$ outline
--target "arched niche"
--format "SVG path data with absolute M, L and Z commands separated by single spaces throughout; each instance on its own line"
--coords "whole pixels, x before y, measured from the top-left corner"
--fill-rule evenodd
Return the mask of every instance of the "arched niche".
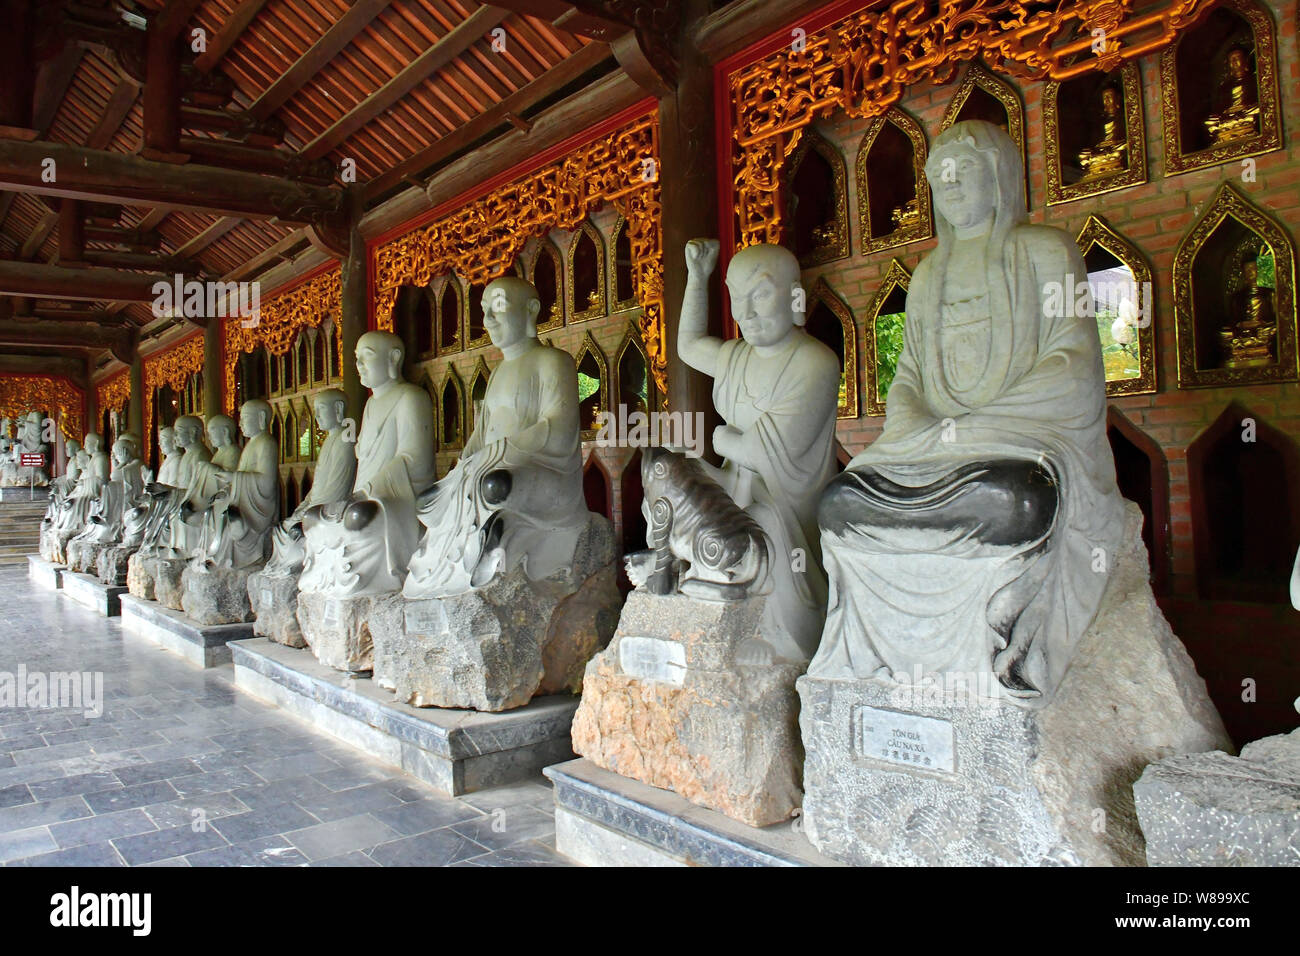
M 438 434 L 440 447 L 444 449 L 457 449 L 462 447 L 464 442 L 464 395 L 463 388 L 454 368 L 449 367 L 439 392 L 438 411 Z
M 888 390 L 902 352 L 906 298 L 911 275 L 895 258 L 890 266 L 867 307 L 865 326 L 866 414 L 874 416 L 884 415 Z
M 571 321 L 582 321 L 606 314 L 606 297 L 603 241 L 598 229 L 589 221 L 583 221 L 575 231 L 570 242 L 567 271 L 570 317 Z
M 1063 82 L 1047 81 L 1042 87 L 1042 106 L 1047 194 L 1048 205 L 1067 202 L 1147 182 L 1147 166 L 1140 73 L 1137 63 L 1131 60 L 1111 72 L 1089 71 Z
M 463 312 L 462 303 L 463 295 L 460 283 L 454 275 L 447 275 L 436 287 L 438 342 L 438 354 L 446 354 L 460 351 Z
M 403 341 L 405 353 L 404 372 L 409 379 L 411 371 L 421 360 L 432 357 L 432 339 L 433 319 L 430 299 L 425 288 L 409 285 L 399 287 L 393 315 L 393 331 Z
M 1160 445 L 1137 427 L 1116 407 L 1108 406 L 1107 435 L 1114 459 L 1117 483 L 1122 496 L 1138 505 L 1144 516 L 1142 535 L 1149 556 L 1152 587 L 1158 596 L 1168 593 L 1170 565 L 1169 506 L 1169 481 L 1167 460 Z
M 281 362 L 281 357 L 273 354 L 267 353 L 267 371 L 268 395 L 280 393 L 282 387 Z
M 280 460 L 284 462 L 284 444 L 283 437 L 285 430 L 282 421 L 282 413 L 280 409 L 273 406 L 269 429 L 270 434 L 276 444 L 276 446 L 280 453 Z
M 583 491 L 588 510 L 603 515 L 612 522 L 613 518 L 612 502 L 613 498 L 610 479 L 594 450 L 588 456 L 583 471 Z
M 1293 440 L 1240 403 L 1233 402 L 1186 450 L 1198 592 L 1203 599 L 1247 601 L 1278 604 L 1289 603 L 1288 588 L 1290 572 L 1300 540 L 1300 455 Z
M 302 401 L 297 404 L 297 430 L 294 441 L 295 459 L 299 461 L 311 461 L 314 457 L 314 420 L 307 402 Z
M 957 122 L 968 120 L 983 120 L 1002 127 L 1016 144 L 1024 161 L 1026 144 L 1023 106 L 1019 93 L 1010 83 L 991 72 L 979 61 L 971 64 L 948 106 L 940 126 L 941 133 Z M 1026 200 L 1028 205 L 1028 182 L 1027 175 L 1024 184 Z
M 1179 387 L 1223 386 L 1297 381 L 1297 361 L 1294 248 L 1286 230 L 1272 217 L 1252 203 L 1226 182 L 1174 253 L 1173 284 Z M 1277 329 L 1270 337 L 1247 323 L 1252 314 L 1265 319 L 1263 326 Z M 1248 346 L 1252 339 L 1262 342 L 1257 359 Z
M 834 291 L 824 277 L 817 278 L 808 300 L 805 329 L 810 335 L 827 345 L 835 353 L 840 364 L 840 381 L 838 389 L 837 419 L 857 419 L 859 412 L 856 335 L 856 327 L 852 311 L 845 301 Z
M 607 411 L 609 407 L 609 375 L 607 360 L 589 331 L 585 336 L 575 357 L 577 368 L 580 410 L 580 424 L 584 439 L 592 437 L 598 426 L 597 417 L 600 412 Z
M 304 471 L 299 483 L 300 493 L 300 502 L 307 499 L 310 493 L 313 483 L 312 471 Z
M 1166 177 L 1278 149 L 1282 145 L 1275 26 L 1270 11 L 1253 0 L 1221 0 L 1194 26 L 1184 30 L 1160 54 L 1160 69 Z M 1240 81 L 1234 79 L 1234 48 L 1243 52 L 1245 69 Z M 1233 109 L 1234 95 L 1240 100 L 1238 110 Z
M 316 384 L 322 384 L 328 379 L 327 348 L 327 339 L 325 331 L 322 327 L 308 330 L 312 348 L 312 381 Z
M 644 492 L 641 472 L 642 460 L 642 452 L 637 448 L 623 471 L 619 484 L 619 496 L 622 525 L 622 552 L 624 555 L 647 549 L 647 525 L 642 510 Z
M 859 145 L 856 163 L 856 180 L 862 254 L 869 254 L 931 237 L 934 233 L 930 190 L 925 178 L 924 167 L 928 153 L 924 131 L 911 116 L 897 107 L 892 108 L 872 120 Z
M 787 165 L 785 173 L 783 245 L 792 250 L 805 268 L 845 257 L 849 254 L 849 234 L 845 161 L 839 150 L 812 127 L 806 127 Z
M 653 378 L 648 374 L 648 364 L 639 329 L 630 321 L 616 355 L 619 402 L 627 407 L 629 415 L 634 411 L 653 412 L 656 406 Z
M 537 242 L 536 252 L 530 263 L 529 278 L 538 292 L 540 307 L 537 322 L 538 332 L 553 330 L 563 325 L 563 257 L 558 248 L 548 237 Z
M 640 304 L 636 297 L 632 246 L 628 223 L 623 216 L 619 215 L 614 228 L 609 275 L 609 285 L 612 311 L 624 311 L 639 307 Z
M 323 327 L 327 328 L 331 341 L 328 351 L 331 373 L 330 380 L 341 382 L 342 378 L 342 365 L 341 330 L 330 320 Z
M 478 427 L 481 413 L 481 405 L 485 398 L 490 372 L 484 358 L 480 355 L 477 360 L 472 374 L 470 378 L 470 398 L 469 407 L 471 414 L 471 432 Z
M 1157 387 L 1154 289 L 1151 267 L 1141 252 L 1100 217 L 1094 215 L 1089 218 L 1075 239 L 1085 262 L 1106 372 L 1106 387 L 1108 396 L 1156 392 Z
M 283 415 L 283 424 L 281 434 L 281 461 L 287 462 L 295 460 L 295 441 L 297 433 L 297 421 L 296 414 L 291 405 L 285 404 Z
M 300 331 L 296 338 L 293 353 L 296 370 L 295 389 L 307 388 L 311 383 L 309 349 L 304 334 Z
M 482 300 L 487 283 L 466 287 L 465 295 L 466 299 L 464 340 L 466 349 L 478 348 L 490 344 L 490 338 L 485 327 Z

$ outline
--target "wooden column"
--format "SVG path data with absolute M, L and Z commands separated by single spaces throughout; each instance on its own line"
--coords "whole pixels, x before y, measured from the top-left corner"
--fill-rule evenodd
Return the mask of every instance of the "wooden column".
M 222 360 L 223 319 L 210 317 L 204 329 L 203 396 L 204 413 L 206 418 L 224 413 L 223 399 L 224 395 L 225 373 Z
M 357 341 L 368 329 L 368 256 L 365 241 L 360 232 L 359 225 L 364 206 L 360 190 L 349 190 L 347 198 L 348 215 L 349 254 L 341 263 L 341 317 L 343 389 L 347 399 L 347 414 L 355 420 L 358 434 L 363 410 L 368 393 L 361 383 L 356 369 L 355 356 Z
M 684 255 L 685 243 L 692 238 L 713 237 L 717 231 L 716 146 L 714 133 L 712 67 L 687 38 L 681 44 L 681 62 L 676 90 L 659 100 L 661 165 L 660 169 L 664 255 L 664 300 L 667 341 L 669 406 L 673 411 L 705 412 L 705 446 L 711 449 L 712 430 L 720 423 L 711 399 L 712 380 L 682 363 L 677 355 L 676 342 L 678 323 L 687 277 Z M 720 308 L 720 277 L 715 275 L 711 281 L 709 333 L 721 336 L 723 326 Z M 687 0 L 682 22 L 690 24 L 709 13 L 708 0 Z
M 141 451 L 152 443 L 144 433 L 144 388 L 143 361 L 138 348 L 136 348 L 129 370 L 130 386 L 127 420 L 127 430 L 140 438 L 142 442 Z

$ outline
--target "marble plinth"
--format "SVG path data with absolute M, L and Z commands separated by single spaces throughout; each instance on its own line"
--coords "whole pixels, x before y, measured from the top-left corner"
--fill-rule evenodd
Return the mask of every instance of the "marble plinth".
M 556 850 L 575 861 L 590 866 L 842 866 L 817 852 L 806 839 L 799 818 L 760 829 L 743 825 L 718 812 L 694 805 L 676 794 L 603 770 L 583 758 L 545 768 L 555 790 Z
M 219 666 L 232 660 L 228 642 L 252 637 L 252 625 L 247 623 L 209 626 L 199 626 L 179 612 L 150 601 L 143 601 L 128 594 L 121 597 L 121 612 L 123 629 L 181 656 L 197 666 L 206 668 Z
M 182 608 L 187 617 L 201 626 L 250 623 L 253 619 L 253 612 L 249 604 L 248 579 L 251 571 L 207 566 L 201 563 L 191 562 L 182 572 Z
M 308 646 L 297 618 L 298 598 L 298 574 L 269 574 L 259 571 L 249 575 L 247 583 L 247 597 L 256 615 L 253 633 L 289 647 L 302 648 Z
M 23 486 L 10 486 L 0 487 L 0 502 L 22 502 L 34 500 L 47 500 L 49 493 L 48 487 L 37 486 L 33 490 L 24 484 Z
M 535 777 L 543 767 L 572 758 L 569 730 L 577 700 L 564 696 L 535 698 L 529 705 L 500 715 L 461 710 L 417 709 L 393 701 L 390 694 L 368 679 L 357 679 L 318 662 L 309 649 L 294 649 L 259 638 L 231 644 L 237 687 L 278 706 L 377 759 L 396 766 L 452 796 Z
M 77 603 L 104 616 L 118 616 L 121 612 L 120 598 L 126 593 L 126 588 L 103 585 L 97 578 L 90 575 L 69 570 L 62 573 L 62 593 Z
M 62 587 L 62 574 L 67 569 L 63 566 L 46 560 L 38 555 L 31 554 L 27 555 L 28 563 L 28 577 L 39 586 L 48 589 L 57 589 Z
M 1147 864 L 1154 866 L 1300 866 L 1300 730 L 1249 743 L 1237 758 L 1222 752 L 1172 756 L 1147 767 L 1133 788 L 1139 820 L 1145 837 Z
M 767 596 L 728 603 L 707 602 L 680 595 L 659 596 L 637 589 L 628 596 L 612 644 L 588 663 L 573 731 L 574 749 L 600 767 L 654 786 L 673 790 L 691 802 L 718 811 L 753 827 L 767 826 L 790 818 L 800 804 L 800 746 L 794 685 L 803 665 L 762 657 L 772 649 L 762 642 Z

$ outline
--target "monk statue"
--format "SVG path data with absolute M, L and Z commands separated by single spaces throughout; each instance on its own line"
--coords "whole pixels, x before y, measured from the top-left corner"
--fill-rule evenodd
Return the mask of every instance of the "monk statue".
M 357 470 L 352 492 L 342 503 L 310 509 L 303 519 L 307 555 L 298 589 L 335 599 L 371 595 L 400 589 L 411 557 L 419 540 L 419 525 L 416 519 L 416 496 L 430 488 L 435 476 L 433 407 L 427 391 L 401 378 L 404 349 L 401 339 L 389 332 L 373 331 L 360 336 L 356 350 L 357 367 L 362 384 L 371 389 L 356 446 Z
M 53 533 L 57 541 L 55 546 L 58 562 L 67 561 L 67 544 L 84 529 L 91 511 L 110 475 L 109 457 L 101 448 L 101 437 L 94 432 L 85 434 L 82 453 L 85 457 L 74 488 L 63 500 L 61 509 L 54 522 Z
M 124 434 L 113 443 L 109 480 L 102 487 L 99 498 L 92 506 L 85 528 L 68 544 L 68 558 L 73 570 L 91 570 L 95 565 L 98 549 L 116 543 L 122 537 L 125 512 L 142 496 L 147 477 L 139 456 L 139 441 L 134 435 Z M 79 549 L 82 553 L 79 558 L 74 559 L 73 553 Z
M 403 592 L 409 598 L 447 597 L 480 587 L 522 563 L 530 580 L 539 580 L 572 563 L 575 545 L 589 518 L 582 487 L 579 404 L 576 367 L 570 354 L 540 343 L 535 332 L 541 297 L 525 279 L 510 276 L 492 280 L 483 293 L 484 326 L 504 358 L 490 375 L 475 428 L 454 468 L 443 478 L 419 508 L 420 520 L 427 530 L 419 549 L 413 555 Z
M 134 503 L 129 504 L 123 516 L 123 531 L 120 543 L 125 548 L 138 548 L 143 541 L 155 503 L 164 498 L 175 485 L 181 457 L 177 452 L 173 427 L 164 427 L 159 430 L 158 439 L 161 460 L 156 479 L 152 482 L 146 482 L 143 490 Z
M 727 269 L 726 285 L 741 338 L 725 340 L 707 335 L 708 279 L 716 265 L 719 249 L 717 240 L 693 240 L 685 247 L 688 275 L 676 345 L 682 362 L 714 378 L 712 401 L 725 422 L 713 434 L 713 449 L 726 460 L 720 469 L 699 460 L 697 468 L 766 534 L 765 579 L 746 593 L 772 592 L 767 608 L 775 626 L 765 629 L 772 654 L 793 662 L 806 662 L 816 648 L 822 627 L 826 594 L 816 522 L 817 500 L 835 471 L 834 442 L 839 366 L 834 352 L 804 331 L 799 263 L 791 251 L 771 244 L 753 244 L 734 255 Z
M 40 552 L 43 559 L 53 562 L 58 562 L 58 549 L 57 526 L 67 498 L 75 488 L 87 459 L 80 442 L 75 439 L 68 439 L 65 446 L 67 461 L 64 474 L 54 479 L 51 484 L 51 490 L 46 510 L 40 526 Z
M 30 411 L 19 419 L 16 440 L 11 444 L 8 459 L 0 465 L 0 486 L 9 487 L 13 486 L 22 487 L 29 486 L 44 487 L 49 485 L 49 475 L 45 466 L 28 466 L 21 463 L 21 455 L 39 454 L 45 457 L 48 465 L 48 447 L 43 438 L 43 417 L 39 411 Z
M 191 498 L 209 498 L 212 504 L 204 515 L 199 558 L 216 567 L 243 569 L 264 563 L 268 544 L 268 534 L 279 512 L 279 446 L 268 430 L 272 415 L 271 405 L 261 399 L 245 402 L 240 411 L 240 429 L 247 441 L 234 469 L 213 470 L 217 455 L 191 488 Z M 215 487 L 205 487 L 210 481 Z
M 238 466 L 241 451 L 235 441 L 237 424 L 226 415 L 213 415 L 207 425 L 207 436 L 213 450 L 201 458 L 195 457 L 188 471 L 184 495 L 170 522 L 168 544 L 173 558 L 193 558 L 201 546 L 204 517 L 218 488 L 216 475 L 226 472 L 233 472 Z M 184 418 L 199 422 L 196 416 L 181 416 L 175 427 L 179 436 Z M 193 427 L 188 421 L 186 427 Z M 200 441 L 197 447 L 203 447 Z
M 318 428 L 326 434 L 318 454 L 311 490 L 294 511 L 277 526 L 271 529 L 272 555 L 266 566 L 266 574 L 299 575 L 306 557 L 302 524 L 306 514 L 315 507 L 332 506 L 347 499 L 352 490 L 357 468 L 355 441 L 349 441 L 345 434 L 346 398 L 342 390 L 331 388 L 317 393 L 312 400 L 313 414 Z
M 1021 153 L 1006 132 L 985 121 L 962 121 L 938 136 L 925 167 L 938 213 L 938 245 L 916 268 L 906 300 L 905 344 L 889 394 L 884 432 L 825 489 L 818 514 L 831 589 L 824 636 L 808 674 L 829 679 L 888 678 L 913 682 L 935 674 L 991 675 L 992 695 L 1024 703 L 1047 700 L 1066 669 L 1075 645 L 1095 616 L 1124 527 L 1124 512 L 1106 433 L 1105 375 L 1092 310 L 1054 308 L 1048 303 L 1087 272 L 1075 242 L 1062 230 L 1027 222 Z

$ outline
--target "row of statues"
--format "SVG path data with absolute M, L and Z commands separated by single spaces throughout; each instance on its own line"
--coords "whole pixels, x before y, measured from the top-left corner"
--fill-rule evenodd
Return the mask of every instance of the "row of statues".
M 46 487 L 50 484 L 49 473 L 48 445 L 44 438 L 44 418 L 39 411 L 32 410 L 19 418 L 14 438 L 10 436 L 10 421 L 6 419 L 0 421 L 0 488 L 13 487 Z M 40 465 L 23 464 L 23 455 L 41 455 L 44 463 Z

